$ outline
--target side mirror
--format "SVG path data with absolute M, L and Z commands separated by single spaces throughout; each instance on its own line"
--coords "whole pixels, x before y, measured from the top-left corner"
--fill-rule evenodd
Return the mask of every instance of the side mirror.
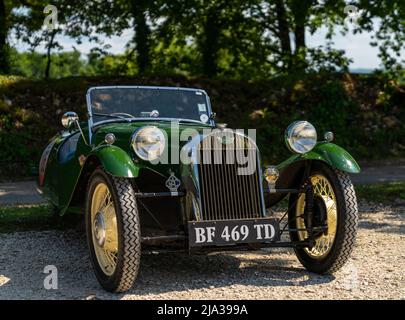
M 62 117 L 61 121 L 63 126 L 68 129 L 70 128 L 72 124 L 76 123 L 80 120 L 79 119 L 78 115 L 74 112 L 66 112 Z

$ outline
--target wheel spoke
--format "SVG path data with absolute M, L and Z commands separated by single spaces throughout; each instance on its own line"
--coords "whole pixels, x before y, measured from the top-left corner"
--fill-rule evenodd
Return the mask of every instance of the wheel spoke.
M 100 183 L 95 189 L 92 197 L 91 216 L 91 225 L 93 237 L 93 244 L 99 266 L 108 277 L 113 274 L 116 268 L 118 247 L 118 231 L 116 221 L 116 214 L 112 196 L 106 184 Z M 95 225 L 95 224 L 97 224 L 97 229 Z
M 98 210 L 99 211 L 104 211 L 106 207 L 108 207 L 111 203 L 112 205 L 111 195 L 109 191 L 107 189 L 102 201 L 100 202 L 100 206 Z
M 337 224 L 337 215 L 336 198 L 332 187 L 327 178 L 319 174 L 309 177 L 313 186 L 314 196 L 318 196 L 324 202 L 326 209 L 328 231 L 318 236 L 315 240 L 314 246 L 310 249 L 306 248 L 307 253 L 313 258 L 320 259 L 327 255 L 333 244 L 336 232 Z M 298 229 L 306 229 L 304 217 L 302 218 L 305 208 L 305 196 L 303 193 L 298 199 L 296 207 L 296 225 Z M 297 232 L 300 241 L 307 239 L 308 235 L 308 231 L 301 231 Z
M 104 250 L 104 255 L 106 259 L 106 263 L 105 267 L 106 269 L 110 269 L 114 270 L 116 265 L 115 256 L 109 251 L 105 249 Z

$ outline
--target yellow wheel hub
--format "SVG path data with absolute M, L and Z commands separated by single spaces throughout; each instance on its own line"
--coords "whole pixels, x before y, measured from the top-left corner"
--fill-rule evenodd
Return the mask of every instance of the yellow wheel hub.
M 327 178 L 319 174 L 317 174 L 310 177 L 310 180 L 313 185 L 314 191 L 314 196 L 323 201 L 325 206 L 327 218 L 327 231 L 316 237 L 314 246 L 311 249 L 305 248 L 306 253 L 312 258 L 317 259 L 324 259 L 330 251 L 333 245 L 337 229 L 337 213 L 336 198 L 331 185 Z M 298 199 L 296 207 L 296 222 L 297 229 L 305 229 L 304 211 L 305 205 L 305 194 L 301 194 Z M 303 230 L 297 232 L 299 241 L 307 240 L 308 235 L 307 231 L 301 231 Z
M 91 212 L 91 228 L 93 240 L 93 245 L 99 266 L 107 276 L 111 276 L 114 272 L 117 264 L 118 244 L 118 234 L 116 214 L 114 205 L 111 194 L 106 184 L 101 183 L 96 186 L 92 197 Z

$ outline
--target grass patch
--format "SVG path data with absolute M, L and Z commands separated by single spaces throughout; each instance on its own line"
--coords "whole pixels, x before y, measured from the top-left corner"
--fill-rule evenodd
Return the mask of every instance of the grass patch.
M 356 193 L 359 200 L 364 200 L 372 202 L 381 203 L 390 203 L 398 199 L 405 200 L 405 182 L 392 182 L 388 183 L 384 183 L 365 185 L 356 185 L 355 188 Z
M 53 214 L 51 206 L 47 205 L 36 205 L 34 206 L 6 207 L 0 207 L 0 233 L 9 233 L 13 232 L 26 231 L 57 230 L 71 229 L 77 227 L 83 219 L 82 215 L 73 213 L 68 213 L 66 216 L 58 217 Z

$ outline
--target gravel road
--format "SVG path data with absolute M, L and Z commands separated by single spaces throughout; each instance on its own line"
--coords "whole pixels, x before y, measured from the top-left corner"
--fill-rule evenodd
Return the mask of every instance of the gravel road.
M 100 289 L 91 268 L 83 233 L 77 230 L 63 231 L 26 232 L 0 235 L 0 299 L 405 299 L 405 207 L 390 207 L 361 204 L 360 226 L 357 244 L 352 258 L 343 269 L 333 276 L 321 276 L 304 271 L 291 249 L 269 249 L 246 253 L 217 253 L 206 256 L 164 255 L 143 255 L 142 260 L 141 273 L 133 289 L 127 294 L 109 294 Z M 43 272 L 46 265 L 56 265 L 58 272 L 58 290 L 44 290 L 43 280 L 47 276 Z

